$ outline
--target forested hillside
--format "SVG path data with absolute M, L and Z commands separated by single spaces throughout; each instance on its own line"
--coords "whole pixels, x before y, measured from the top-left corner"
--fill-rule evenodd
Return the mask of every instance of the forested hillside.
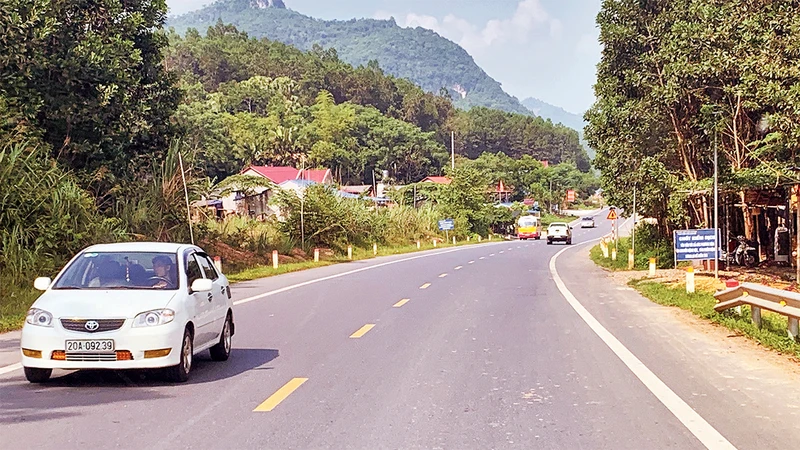
M 456 110 L 448 98 L 426 92 L 405 80 L 386 75 L 375 63 L 355 68 L 339 60 L 335 51 L 317 47 L 306 53 L 283 43 L 253 38 L 231 26 L 218 23 L 203 36 L 191 28 L 184 38 L 173 33 L 166 58 L 167 68 L 181 76 L 181 83 L 187 94 L 176 115 L 191 146 L 198 151 L 208 174 L 219 178 L 235 173 L 245 164 L 298 164 L 304 155 L 308 164 L 332 168 L 342 182 L 372 182 L 372 170 L 388 170 L 392 178 L 402 183 L 417 181 L 427 175 L 440 174 L 448 163 L 451 131 L 455 133 L 457 153 L 473 159 L 486 152 L 519 157 L 526 155 L 555 164 L 568 161 L 584 172 L 589 168 L 588 158 L 579 144 L 577 133 L 566 127 L 553 125 L 543 119 L 481 108 L 464 111 Z
M 315 19 L 290 10 L 278 7 L 263 7 L 267 3 L 251 0 L 221 0 L 198 11 L 170 19 L 168 25 L 181 34 L 191 27 L 203 31 L 220 19 L 257 38 L 264 37 L 291 45 L 304 50 L 311 50 L 314 45 L 335 49 L 342 60 L 355 66 L 367 65 L 371 61 L 377 61 L 387 73 L 413 81 L 427 91 L 437 93 L 445 87 L 458 108 L 481 106 L 524 114 L 531 114 L 518 100 L 504 92 L 500 84 L 486 74 L 463 48 L 431 31 L 421 28 L 412 29 L 399 27 L 393 20 L 377 20 L 369 19 L 341 21 L 328 21 Z
M 596 153 L 584 139 L 584 129 L 587 123 L 582 116 L 568 112 L 562 108 L 550 104 L 535 98 L 527 98 L 521 102 L 525 107 L 538 116 L 550 120 L 555 124 L 562 124 L 578 132 L 581 142 L 590 158 L 594 159 Z

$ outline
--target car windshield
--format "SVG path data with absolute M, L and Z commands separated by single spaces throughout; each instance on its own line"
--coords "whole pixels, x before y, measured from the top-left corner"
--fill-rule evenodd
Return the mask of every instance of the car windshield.
M 549 226 L 552 227 L 567 227 L 566 223 L 553 223 Z
M 583 217 L 582 221 L 583 220 L 586 221 L 590 221 L 594 220 L 593 217 L 590 217 L 586 216 L 588 217 Z
M 177 273 L 176 254 L 172 253 L 140 252 L 85 252 L 71 263 L 54 285 L 52 289 L 148 289 L 171 290 L 177 289 Z
M 534 217 L 523 217 L 519 219 L 519 226 L 522 227 L 529 227 L 536 226 L 537 224 L 537 219 Z

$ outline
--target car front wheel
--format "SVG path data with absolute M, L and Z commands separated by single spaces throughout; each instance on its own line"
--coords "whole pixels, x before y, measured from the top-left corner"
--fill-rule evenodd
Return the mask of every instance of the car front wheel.
M 52 373 L 52 369 L 33 368 L 25 367 L 24 369 L 24 373 L 27 380 L 32 383 L 43 383 L 49 380 Z
M 175 366 L 169 367 L 166 371 L 166 376 L 170 381 L 177 382 L 185 382 L 189 379 L 189 374 L 191 370 L 193 361 L 193 336 L 188 326 L 185 330 L 180 350 L 180 362 Z
M 224 323 L 219 342 L 209 350 L 212 360 L 217 361 L 226 361 L 230 355 L 232 343 L 232 321 L 229 313 Z

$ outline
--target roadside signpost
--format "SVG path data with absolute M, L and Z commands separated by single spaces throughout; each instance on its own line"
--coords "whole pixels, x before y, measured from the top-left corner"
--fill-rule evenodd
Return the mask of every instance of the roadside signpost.
M 678 261 L 714 261 L 715 265 L 719 259 L 719 249 L 717 245 L 719 231 L 716 229 L 698 229 L 694 230 L 678 230 L 674 231 L 674 243 L 675 265 L 676 269 Z
M 567 193 L 567 202 L 574 202 L 575 200 L 575 191 L 573 190 L 568 190 Z
M 612 239 L 614 243 L 614 247 L 617 248 L 617 222 L 618 216 L 615 208 L 611 207 L 606 219 L 612 221 Z
M 449 241 L 449 232 L 450 230 L 454 230 L 454 220 L 452 219 L 444 219 L 446 220 L 442 220 L 438 221 L 438 226 L 440 231 L 445 231 L 446 233 L 446 240 Z

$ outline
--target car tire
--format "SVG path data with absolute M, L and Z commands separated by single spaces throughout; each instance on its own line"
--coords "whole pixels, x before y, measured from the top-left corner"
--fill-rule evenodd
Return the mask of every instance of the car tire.
M 566 241 L 566 245 L 570 245 L 572 244 L 572 240 L 571 239 Z
M 28 367 L 24 367 L 24 373 L 27 380 L 32 383 L 42 383 L 47 382 L 50 378 L 52 373 L 52 369 L 32 368 Z
M 188 381 L 193 362 L 193 337 L 190 329 L 187 327 L 185 330 L 180 348 L 180 361 L 177 365 L 167 368 L 165 372 L 166 377 L 169 381 L 181 383 Z
M 220 335 L 220 340 L 217 344 L 210 348 L 210 355 L 213 361 L 224 361 L 228 360 L 231 351 L 232 343 L 233 326 L 232 325 L 231 315 L 229 313 L 225 320 L 222 331 Z
M 552 240 L 548 240 L 547 243 L 547 245 L 552 245 L 553 243 L 553 241 Z

